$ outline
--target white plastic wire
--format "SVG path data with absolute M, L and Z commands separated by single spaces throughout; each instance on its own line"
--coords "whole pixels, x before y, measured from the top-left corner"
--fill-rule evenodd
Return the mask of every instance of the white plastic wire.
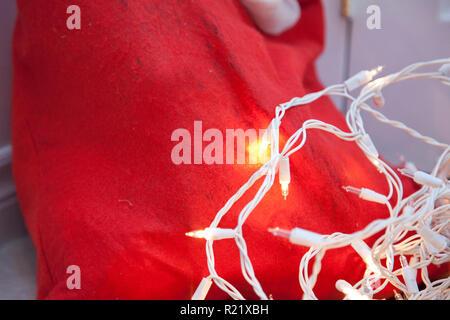
M 372 255 L 363 278 L 353 285 L 352 293 L 358 293 L 363 298 L 371 298 L 390 284 L 397 289 L 392 294 L 398 299 L 450 299 L 450 277 L 433 281 L 429 279 L 428 268 L 431 264 L 438 265 L 450 262 L 449 238 L 450 234 L 450 187 L 447 179 L 450 174 L 450 146 L 426 136 L 398 121 L 389 119 L 381 113 L 368 105 L 368 100 L 381 95 L 384 88 L 389 85 L 406 80 L 421 79 L 432 79 L 440 81 L 444 86 L 450 86 L 450 77 L 445 71 L 450 63 L 450 58 L 417 63 L 411 65 L 398 72 L 370 81 L 376 73 L 372 71 L 360 73 L 357 80 L 362 84 L 367 83 L 356 98 L 350 94 L 345 84 L 334 85 L 317 92 L 294 98 L 276 107 L 275 114 L 267 130 L 270 137 L 270 159 L 257 170 L 250 178 L 225 204 L 217 213 L 209 228 L 217 228 L 224 216 L 241 196 L 260 179 L 264 179 L 252 200 L 241 209 L 235 230 L 235 241 L 240 253 L 241 269 L 245 279 L 261 299 L 269 299 L 256 276 L 248 252 L 242 229 L 245 222 L 253 210 L 263 199 L 274 183 L 279 161 L 284 157 L 288 157 L 301 149 L 307 141 L 307 132 L 311 129 L 321 130 L 334 135 L 341 139 L 356 143 L 373 165 L 385 176 L 389 189 L 386 199 L 391 200 L 396 197 L 395 203 L 385 202 L 390 218 L 372 221 L 363 229 L 351 234 L 335 233 L 323 236 L 325 240 L 320 247 L 311 247 L 301 259 L 299 267 L 299 282 L 303 292 L 303 299 L 317 299 L 313 290 L 321 269 L 321 262 L 327 250 L 348 246 L 357 241 L 362 241 L 381 231 L 385 231 L 369 249 Z M 442 153 L 430 175 L 438 177 L 444 182 L 441 187 L 422 186 L 418 191 L 408 197 L 404 197 L 402 184 L 397 171 L 381 160 L 364 127 L 361 110 L 368 112 L 376 119 L 406 132 L 420 141 L 442 149 Z M 346 97 L 351 103 L 346 116 L 346 121 L 349 131 L 343 131 L 332 125 L 316 119 L 307 120 L 286 142 L 280 151 L 279 129 L 286 112 L 291 108 L 309 104 L 325 95 Z M 244 299 L 241 293 L 227 281 L 217 274 L 215 267 L 213 240 L 207 239 L 206 244 L 207 265 L 210 273 L 207 277 L 234 299 Z M 421 291 L 409 290 L 403 278 L 404 273 L 419 275 L 422 286 L 418 285 Z M 404 256 L 410 259 L 406 270 L 394 263 L 395 259 Z M 438 67 L 441 71 L 420 73 L 421 68 Z M 439 240 L 442 247 L 437 249 L 432 245 Z M 311 275 L 308 271 L 312 258 L 314 261 Z M 361 79 L 361 74 L 371 75 L 366 79 Z M 442 246 L 442 241 L 447 241 L 447 246 Z M 351 77 L 346 83 L 354 83 Z M 352 298 L 349 294 L 345 299 Z

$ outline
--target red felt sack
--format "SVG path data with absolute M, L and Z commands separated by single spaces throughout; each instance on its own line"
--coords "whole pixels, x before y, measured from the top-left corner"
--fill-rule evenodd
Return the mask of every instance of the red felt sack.
M 81 30 L 66 27 L 68 1 L 44 0 L 18 0 L 18 16 L 14 39 L 13 146 L 14 173 L 20 202 L 27 226 L 38 252 L 38 298 L 59 299 L 189 299 L 202 278 L 208 275 L 204 241 L 185 237 L 185 232 L 207 227 L 217 212 L 259 166 L 248 164 L 194 164 L 194 158 L 202 155 L 192 149 L 191 164 L 174 164 L 171 153 L 179 142 L 172 139 L 174 130 L 185 129 L 194 136 L 194 121 L 202 121 L 203 131 L 213 127 L 225 133 L 226 129 L 266 128 L 277 104 L 322 88 L 315 73 L 314 62 L 323 48 L 323 16 L 319 1 L 302 1 L 302 18 L 293 28 L 277 37 L 265 35 L 256 27 L 238 1 L 77 0 L 81 13 Z M 354 144 L 342 141 L 326 133 L 310 131 L 305 147 L 291 158 L 292 181 L 288 198 L 285 202 L 276 183 L 243 227 L 250 257 L 263 288 L 276 299 L 298 299 L 302 295 L 297 278 L 299 261 L 306 249 L 270 235 L 267 227 L 299 227 L 322 233 L 355 232 L 374 220 L 388 215 L 385 206 L 364 201 L 341 190 L 343 185 L 365 186 L 382 193 L 388 192 L 386 182 Z M 341 278 L 353 283 L 363 274 L 364 264 L 352 248 L 327 251 L 316 287 L 318 298 L 339 298 L 334 282 Z M 316 118 L 345 129 L 344 118 L 326 97 L 310 105 L 290 110 L 283 120 L 282 137 L 286 138 L 307 119 Z M 241 275 L 238 250 L 232 239 L 215 242 L 217 272 L 249 298 L 257 297 Z M 72 265 L 80 266 L 82 288 L 69 290 L 67 268 Z M 249 192 L 225 218 L 221 227 L 235 227 L 238 212 L 254 192 Z M 228 298 L 225 294 L 213 286 L 207 298 Z

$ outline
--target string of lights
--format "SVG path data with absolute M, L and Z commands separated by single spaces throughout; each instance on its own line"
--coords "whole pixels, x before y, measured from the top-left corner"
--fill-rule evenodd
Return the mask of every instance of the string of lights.
M 341 139 L 355 143 L 384 177 L 389 187 L 389 194 L 381 194 L 367 188 L 357 188 L 353 186 L 343 186 L 343 192 L 353 193 L 363 201 L 382 203 L 387 209 L 390 217 L 373 221 L 364 228 L 351 234 L 337 233 L 324 235 L 300 228 L 285 230 L 277 227 L 268 229 L 274 236 L 286 238 L 292 243 L 310 248 L 300 260 L 298 281 L 303 292 L 303 299 L 318 299 L 314 293 L 314 287 L 322 267 L 321 262 L 327 250 L 351 246 L 358 254 L 367 267 L 364 276 L 357 283 L 351 284 L 343 280 L 338 280 L 335 285 L 337 290 L 345 294 L 345 299 L 371 299 L 389 284 L 395 288 L 393 294 L 396 299 L 450 299 L 450 277 L 431 281 L 428 274 L 428 267 L 432 264 L 437 265 L 448 263 L 450 259 L 450 218 L 450 188 L 448 180 L 450 173 L 450 146 L 422 134 L 399 121 L 389 119 L 368 104 L 371 99 L 376 108 L 384 104 L 383 89 L 391 84 L 414 79 L 430 79 L 437 80 L 446 86 L 450 86 L 450 58 L 412 64 L 396 73 L 374 79 L 383 68 L 362 71 L 347 80 L 343 84 L 333 85 L 320 91 L 291 99 L 275 108 L 275 115 L 260 142 L 260 148 L 270 148 L 270 157 L 226 203 L 217 213 L 210 225 L 203 230 L 188 232 L 188 236 L 206 239 L 206 252 L 209 275 L 203 279 L 191 299 L 205 299 L 210 288 L 213 283 L 234 299 L 245 299 L 238 290 L 216 272 L 213 245 L 214 240 L 234 239 L 239 250 L 242 273 L 245 279 L 260 299 L 269 299 L 257 278 L 249 256 L 242 229 L 248 217 L 272 187 L 278 174 L 282 197 L 288 197 L 291 180 L 289 157 L 302 148 L 307 141 L 307 132 L 312 129 L 325 131 Z M 441 149 L 442 153 L 430 174 L 419 170 L 410 164 L 397 171 L 382 160 L 370 136 L 365 130 L 361 111 L 367 112 L 379 121 L 404 131 L 422 142 Z M 313 119 L 307 120 L 286 142 L 281 149 L 279 132 L 282 121 L 289 109 L 309 104 L 323 96 L 343 96 L 351 102 L 346 114 L 347 132 L 328 123 Z M 221 220 L 235 203 L 260 179 L 263 180 L 253 199 L 241 209 L 235 229 L 224 229 L 219 227 Z M 405 198 L 399 173 L 409 177 L 421 186 L 419 190 Z M 380 232 L 384 232 L 370 248 L 364 240 Z M 440 68 L 433 72 L 420 72 L 425 68 Z M 363 87 L 356 97 L 350 93 L 359 87 Z M 417 279 L 419 274 L 422 285 L 420 291 Z M 400 267 L 393 262 L 397 259 L 401 262 Z

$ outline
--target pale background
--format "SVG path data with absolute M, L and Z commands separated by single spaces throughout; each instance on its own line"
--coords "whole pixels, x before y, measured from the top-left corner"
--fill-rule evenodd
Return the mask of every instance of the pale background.
M 450 0 L 357 0 L 349 1 L 350 14 L 348 18 L 341 17 L 341 0 L 324 0 L 327 21 L 326 48 L 318 63 L 319 74 L 325 86 L 342 81 L 360 70 L 383 65 L 386 72 L 394 72 L 413 62 L 450 57 Z M 11 43 L 15 13 L 15 0 L 1 0 L 0 5 L 0 299 L 33 299 L 35 294 L 35 254 L 26 233 L 15 196 L 10 164 L 10 125 L 11 71 Z M 450 142 L 450 90 L 434 82 L 421 80 L 416 82 L 411 81 L 388 88 L 385 93 L 386 104 L 382 111 L 390 118 L 400 120 L 422 132 L 445 142 Z M 371 134 L 381 154 L 390 161 L 398 164 L 401 154 L 408 160 L 413 159 L 418 167 L 429 170 L 439 151 L 417 142 L 400 132 L 375 122 L 367 116 L 367 128 Z M 366 8 L 371 4 L 379 5 L 381 9 L 381 30 L 368 30 L 366 26 Z M 341 110 L 345 111 L 346 106 L 343 100 L 335 99 L 336 103 Z

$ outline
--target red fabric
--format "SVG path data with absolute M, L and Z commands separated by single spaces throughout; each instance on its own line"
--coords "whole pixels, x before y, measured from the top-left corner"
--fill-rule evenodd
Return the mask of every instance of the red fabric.
M 184 232 L 207 227 L 215 214 L 258 167 L 254 165 L 174 165 L 171 160 L 171 150 L 178 143 L 170 141 L 174 129 L 185 128 L 193 133 L 193 120 L 202 120 L 204 129 L 265 128 L 272 117 L 275 106 L 296 96 L 321 89 L 313 64 L 323 47 L 323 14 L 319 1 L 303 1 L 301 20 L 294 28 L 278 37 L 265 36 L 256 28 L 238 1 L 78 0 L 81 11 L 81 30 L 67 30 L 66 25 L 68 1 L 44 0 L 17 0 L 19 11 L 14 41 L 13 154 L 17 190 L 27 225 L 38 251 L 38 298 L 59 299 L 189 298 L 207 272 L 204 241 L 185 237 Z M 292 181 L 288 198 L 283 201 L 277 183 L 252 214 L 243 229 L 256 274 L 267 292 L 277 299 L 296 299 L 301 297 L 297 276 L 300 258 L 306 249 L 271 236 L 266 229 L 275 226 L 289 228 L 297 226 L 323 233 L 357 231 L 376 218 L 387 217 L 387 210 L 382 205 L 365 202 L 341 189 L 342 185 L 366 186 L 380 192 L 387 192 L 386 182 L 355 146 L 322 132 L 311 132 L 303 149 L 291 158 Z M 353 282 L 362 275 L 364 264 L 351 248 L 327 252 L 316 288 L 319 298 L 337 298 L 334 282 L 341 278 Z M 327 98 L 307 106 L 291 110 L 283 121 L 283 138 L 287 137 L 307 119 L 316 118 L 345 128 L 344 118 Z M 215 242 L 217 271 L 250 298 L 256 297 L 241 275 L 238 252 L 233 240 Z M 67 290 L 68 265 L 78 265 L 81 269 L 81 290 Z M 223 222 L 221 227 L 235 227 L 238 209 L 233 209 Z M 225 294 L 213 286 L 208 298 L 227 298 Z M 238 204 L 240 209 L 251 197 L 247 194 Z

